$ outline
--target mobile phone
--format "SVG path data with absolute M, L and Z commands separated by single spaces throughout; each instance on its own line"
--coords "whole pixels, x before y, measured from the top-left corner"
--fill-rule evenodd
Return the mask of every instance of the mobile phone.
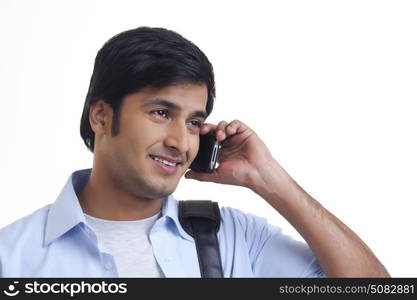
M 200 135 L 200 141 L 198 154 L 190 166 L 190 169 L 198 172 L 213 173 L 215 169 L 221 147 L 221 143 L 215 139 L 215 135 L 211 133 L 208 133 L 204 135 Z

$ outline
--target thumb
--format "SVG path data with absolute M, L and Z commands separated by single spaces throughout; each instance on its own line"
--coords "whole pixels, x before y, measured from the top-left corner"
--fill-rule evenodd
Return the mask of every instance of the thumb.
M 217 179 L 218 175 L 216 171 L 213 173 L 196 172 L 196 171 L 189 170 L 184 176 L 187 179 L 192 179 L 200 181 L 217 182 L 218 182 Z

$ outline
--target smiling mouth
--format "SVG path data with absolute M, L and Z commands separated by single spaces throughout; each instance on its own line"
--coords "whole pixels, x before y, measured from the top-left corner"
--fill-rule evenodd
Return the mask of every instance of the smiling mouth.
M 154 156 L 150 155 L 150 156 L 153 160 L 161 163 L 169 167 L 175 167 L 179 165 L 181 165 L 181 163 L 170 162 L 164 159 Z

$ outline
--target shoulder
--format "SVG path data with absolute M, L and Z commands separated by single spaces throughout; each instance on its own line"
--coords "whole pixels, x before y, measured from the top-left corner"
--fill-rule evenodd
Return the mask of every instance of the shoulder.
M 268 230 L 274 228 L 269 225 L 266 218 L 255 215 L 251 213 L 247 213 L 235 208 L 227 207 L 221 207 L 220 210 L 221 218 L 223 225 L 227 227 L 232 225 L 238 229 L 242 230 L 246 232 L 256 231 L 268 229 Z M 273 229 L 280 231 L 280 227 L 276 227 Z
M 266 240 L 270 239 L 273 235 L 277 236 L 281 236 L 281 228 L 269 224 L 266 218 L 255 215 L 251 213 L 247 213 L 235 208 L 227 207 L 223 207 L 220 209 L 221 217 L 221 232 L 226 239 L 233 240 L 236 242 L 246 244 L 251 250 L 259 249 Z
M 47 217 L 49 210 L 50 204 L 41 208 L 26 216 L 21 218 L 6 226 L 0 229 L 0 258 L 6 253 L 12 251 L 16 251 L 23 246 L 32 244 L 33 242 L 39 243 L 43 242 L 44 231 Z M 36 245 L 32 245 L 28 248 L 30 248 Z
M 275 225 L 268 223 L 267 219 L 249 213 L 245 213 L 237 209 L 228 207 L 222 207 L 221 211 L 223 230 L 226 240 L 231 240 L 238 244 L 241 249 L 243 244 L 248 252 L 255 277 L 319 277 L 324 276 L 316 259 L 311 249 L 305 242 L 296 240 L 290 236 L 283 233 L 281 228 Z

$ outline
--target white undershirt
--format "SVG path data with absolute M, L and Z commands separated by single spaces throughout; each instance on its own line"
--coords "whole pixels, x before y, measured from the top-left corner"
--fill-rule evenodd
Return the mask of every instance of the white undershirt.
M 85 214 L 87 224 L 93 229 L 96 234 L 100 248 L 114 257 L 118 272 L 119 277 L 164 277 L 162 272 L 153 254 L 152 247 L 149 238 L 149 233 L 151 228 L 161 214 L 159 213 L 151 217 L 145 219 L 132 221 L 115 221 L 96 218 Z

